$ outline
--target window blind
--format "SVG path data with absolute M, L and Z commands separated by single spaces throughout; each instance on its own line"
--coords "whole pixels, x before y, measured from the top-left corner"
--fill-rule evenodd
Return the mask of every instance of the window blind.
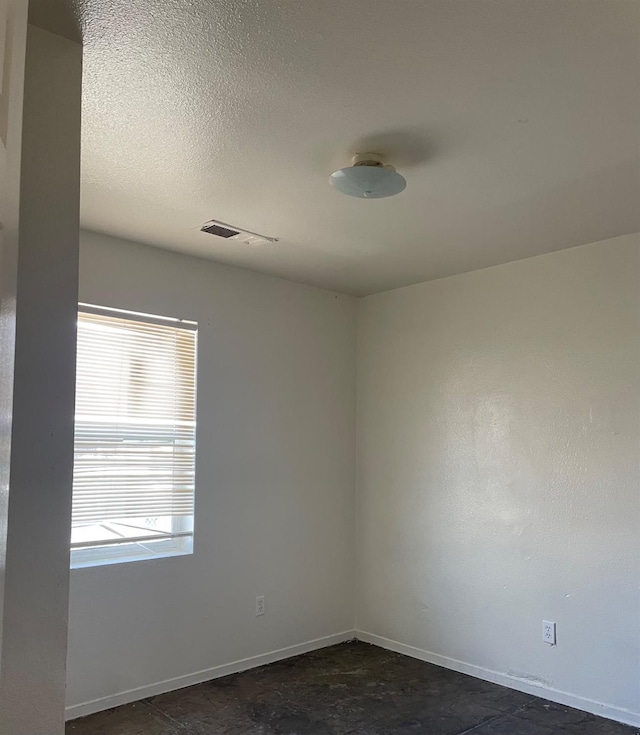
M 196 355 L 197 325 L 158 317 L 124 314 L 81 305 L 78 318 L 77 367 L 74 476 L 73 480 L 72 547 L 114 542 L 119 534 L 114 523 L 131 525 L 130 539 L 157 538 L 157 533 L 168 534 L 177 529 L 170 520 L 194 515 Z M 95 528 L 105 529 L 103 536 Z

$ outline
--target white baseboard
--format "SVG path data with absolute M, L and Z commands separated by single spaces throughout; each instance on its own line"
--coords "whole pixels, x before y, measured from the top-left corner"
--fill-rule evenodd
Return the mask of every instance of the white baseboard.
M 516 677 L 453 659 L 363 631 L 358 630 L 355 635 L 358 640 L 452 670 L 545 699 L 630 725 L 640 727 L 640 713 L 635 712 L 558 690 L 540 683 L 520 679 Z
M 153 696 L 247 670 L 356 638 L 364 642 L 490 682 L 640 728 L 640 713 L 613 706 L 558 690 L 539 683 L 529 681 L 427 651 L 367 632 L 350 630 L 196 672 L 67 707 L 65 719 L 70 720 Z
M 184 675 L 67 707 L 65 712 L 67 721 L 125 704 L 229 675 L 326 647 L 341 643 L 355 638 L 355 632 L 350 630 L 287 647 L 189 674 Z

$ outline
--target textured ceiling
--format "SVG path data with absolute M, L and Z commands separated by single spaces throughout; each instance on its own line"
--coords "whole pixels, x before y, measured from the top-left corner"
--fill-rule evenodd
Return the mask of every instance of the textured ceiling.
M 83 227 L 350 293 L 366 294 L 640 230 L 640 3 L 635 0 L 108 0 L 76 2 L 85 41 L 82 219 Z M 408 181 L 407 191 L 393 199 L 357 200 L 337 194 L 328 184 L 328 175 L 364 149 L 386 154 Z M 199 233 L 200 224 L 213 218 L 280 239 L 259 249 Z

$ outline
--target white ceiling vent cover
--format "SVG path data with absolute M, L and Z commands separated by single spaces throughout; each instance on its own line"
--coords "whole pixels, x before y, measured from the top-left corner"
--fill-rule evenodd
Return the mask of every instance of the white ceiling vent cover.
M 269 243 L 277 242 L 277 238 L 269 237 L 245 230 L 239 228 L 216 220 L 211 220 L 199 227 L 202 232 L 226 239 L 231 240 L 252 246 L 260 246 Z

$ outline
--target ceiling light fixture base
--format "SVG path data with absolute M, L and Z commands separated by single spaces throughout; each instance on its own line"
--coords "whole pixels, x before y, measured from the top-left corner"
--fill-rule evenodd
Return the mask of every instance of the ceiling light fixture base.
M 395 195 L 403 191 L 406 186 L 406 180 L 390 164 L 385 164 L 382 156 L 376 153 L 357 153 L 353 158 L 351 166 L 340 169 L 331 175 L 330 182 L 334 188 L 344 194 L 358 198 L 383 198 Z
M 352 157 L 352 166 L 370 166 L 383 167 L 384 165 L 383 157 L 375 153 L 358 153 Z

